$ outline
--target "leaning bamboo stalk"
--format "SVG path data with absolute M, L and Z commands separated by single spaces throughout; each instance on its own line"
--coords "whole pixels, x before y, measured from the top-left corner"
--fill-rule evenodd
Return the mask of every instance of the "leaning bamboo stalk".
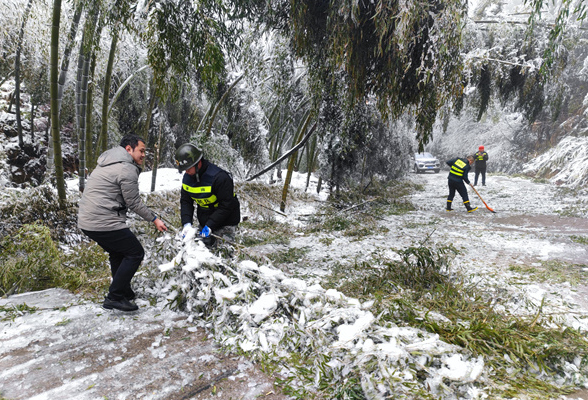
M 287 172 L 282 193 L 282 200 L 280 206 L 280 211 L 284 212 L 285 210 L 287 196 L 292 176 L 295 163 L 297 159 L 297 150 L 291 154 L 289 161 Z M 309 110 L 300 129 L 295 138 L 295 145 L 299 143 L 302 139 L 302 137 L 307 128 L 310 121 L 311 115 Z
M 236 79 L 228 88 L 220 99 L 216 104 L 209 118 L 208 122 L 208 126 L 205 132 L 204 131 L 205 136 L 209 136 L 211 132 L 213 123 L 220 108 L 223 103 L 228 96 L 231 91 L 242 78 L 243 78 L 244 74 Z
M 134 77 L 140 72 L 150 67 L 148 66 L 150 65 L 146 65 L 140 68 L 128 77 L 127 78 L 118 88 L 112 99 L 107 107 L 107 111 L 106 116 L 108 118 L 115 103 L 122 92 Z M 113 48 L 117 48 L 111 45 L 111 53 Z M 110 61 L 110 56 L 109 58 L 109 63 Z M 112 66 L 110 68 L 112 71 Z

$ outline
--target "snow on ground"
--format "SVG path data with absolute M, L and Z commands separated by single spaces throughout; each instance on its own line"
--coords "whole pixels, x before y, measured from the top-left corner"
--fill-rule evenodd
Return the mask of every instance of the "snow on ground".
M 564 183 L 573 187 L 577 187 L 585 184 L 588 179 L 588 174 L 585 172 L 588 167 L 588 138 L 584 137 L 576 137 L 570 136 L 564 138 L 555 146 L 526 165 L 523 172 L 535 174 L 542 176 L 548 175 L 550 181 L 559 184 Z
M 513 298 L 509 312 L 525 314 L 536 311 L 527 309 L 527 300 L 539 305 L 545 297 L 545 310 L 559 314 L 566 325 L 588 330 L 587 285 L 513 283 L 512 265 L 540 265 L 548 260 L 585 265 L 586 245 L 571 239 L 588 236 L 588 221 L 576 206 L 587 199 L 564 196 L 559 188 L 522 178 L 488 175 L 487 186 L 476 188 L 495 213 L 488 211 L 470 188 L 471 203 L 480 207 L 475 213 L 467 213 L 456 197 L 453 213 L 445 212 L 446 172 L 438 174 L 409 175 L 408 179 L 424 187 L 411 197 L 418 210 L 403 215 L 381 216 L 379 223 L 389 230 L 363 238 L 338 236 L 334 233 L 308 234 L 300 230 L 292 237 L 289 247 L 307 248 L 304 262 L 287 272 L 248 260 L 217 269 L 222 262 L 201 245 L 189 239 L 171 262 L 160 266 L 162 277 L 152 292 L 163 295 L 157 305 L 139 299 L 140 311 L 134 315 L 109 313 L 99 307 L 58 291 L 17 296 L 1 301 L 0 306 L 16 305 L 28 296 L 41 306 L 38 311 L 0 322 L 0 395 L 12 399 L 77 399 L 112 398 L 179 399 L 212 383 L 198 398 L 229 398 L 230 390 L 244 390 L 239 398 L 250 398 L 271 392 L 271 377 L 264 376 L 244 358 L 222 359 L 201 329 L 216 326 L 215 340 L 236 349 L 284 354 L 291 350 L 284 346 L 285 338 L 305 332 L 317 350 L 331 356 L 329 365 L 336 374 L 344 374 L 347 367 L 370 357 L 378 360 L 378 367 L 363 377 L 362 386 L 369 398 L 380 398 L 388 389 L 376 383 L 377 377 L 395 377 L 389 381 L 410 383 L 416 380 L 406 366 L 424 356 L 439 360 L 435 367 L 429 367 L 428 387 L 443 398 L 486 398 L 479 382 L 484 376 L 484 359 L 471 357 L 456 347 L 440 341 L 439 337 L 416 329 L 379 325 L 370 305 L 320 286 L 321 279 L 334 265 L 374 259 L 377 254 L 395 258 L 394 250 L 424 242 L 438 245 L 455 244 L 461 252 L 451 265 L 488 288 L 508 288 Z M 282 220 L 298 227 L 315 206 L 310 202 L 289 205 Z M 157 190 L 178 189 L 181 175 L 172 169 L 159 169 Z M 164 304 L 181 292 L 189 293 L 186 314 L 170 311 Z M 214 319 L 198 320 L 198 312 L 213 300 L 219 305 L 213 312 Z M 141 174 L 140 190 L 150 191 L 151 173 Z M 303 187 L 305 176 L 294 175 L 293 186 Z M 293 320 L 277 311 L 287 308 L 294 311 Z M 455 392 L 443 394 L 447 379 Z M 283 377 L 295 372 L 285 368 L 277 372 Z M 251 299 L 250 288 L 255 288 L 260 295 Z M 267 398 L 284 398 L 273 392 Z M 315 198 L 324 201 L 325 192 Z M 224 376 L 227 387 L 219 383 Z
M 27 293 L 0 300 L 0 308 L 24 303 L 39 310 L 0 323 L 0 399 L 51 399 L 167 399 L 210 398 L 213 387 L 228 398 L 254 399 L 269 394 L 269 399 L 280 399 L 284 397 L 273 395 L 273 382 L 243 357 L 229 357 L 222 355 L 202 330 L 187 322 L 186 315 L 171 311 L 162 304 L 151 305 L 145 300 L 138 300 L 141 311 L 130 315 L 119 312 L 107 312 L 97 304 L 86 302 L 63 290 L 52 289 L 40 292 Z

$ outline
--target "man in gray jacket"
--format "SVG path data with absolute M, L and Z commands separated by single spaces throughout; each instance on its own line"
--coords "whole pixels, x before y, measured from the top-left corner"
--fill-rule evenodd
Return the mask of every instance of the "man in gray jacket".
M 131 301 L 136 297 L 130 283 L 144 257 L 144 250 L 137 238 L 126 225 L 126 211 L 130 209 L 147 221 L 153 222 L 159 231 L 167 231 L 167 226 L 141 200 L 138 184 L 138 178 L 141 171 L 140 166 L 145 156 L 145 140 L 136 135 L 126 135 L 121 140 L 120 145 L 101 154 L 98 160 L 96 168 L 89 177 L 79 205 L 78 226 L 82 232 L 100 245 L 109 255 L 112 277 L 112 282 L 103 304 L 103 308 L 133 311 L 139 308 Z

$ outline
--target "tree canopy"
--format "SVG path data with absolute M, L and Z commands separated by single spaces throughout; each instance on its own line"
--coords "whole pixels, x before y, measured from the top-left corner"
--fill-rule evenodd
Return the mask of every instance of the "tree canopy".
M 461 0 L 439 1 L 405 1 L 391 0 L 365 1 L 291 0 L 289 27 L 295 52 L 308 62 L 314 80 L 322 91 L 329 88 L 333 71 L 342 71 L 344 78 L 344 85 L 350 109 L 359 101 L 374 97 L 383 116 L 397 117 L 407 110 L 415 114 L 420 139 L 426 140 L 431 131 L 438 110 L 443 104 L 459 95 L 462 89 L 461 80 L 460 43 L 467 3 Z

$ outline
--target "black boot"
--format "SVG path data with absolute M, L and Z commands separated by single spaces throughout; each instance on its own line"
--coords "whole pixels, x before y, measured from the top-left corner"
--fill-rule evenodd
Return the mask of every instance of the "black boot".
M 124 298 L 127 300 L 131 301 L 137 298 L 135 293 L 130 286 L 126 289 L 125 288 Z
M 446 212 L 447 211 L 453 211 L 451 207 L 452 205 L 452 200 L 447 200 Z
M 207 248 L 211 249 L 215 247 L 216 243 L 216 238 L 212 236 L 210 236 L 203 238 L 202 241 L 205 245 Z
M 468 201 L 464 201 L 464 204 L 468 212 L 472 212 L 478 209 L 478 207 L 472 208 L 470 204 L 469 199 Z
M 102 308 L 109 310 L 115 309 L 126 312 L 130 311 L 134 311 L 138 309 L 138 306 L 132 302 L 128 300 L 123 297 L 122 299 L 118 300 L 113 300 L 108 297 L 106 297 L 103 303 Z

